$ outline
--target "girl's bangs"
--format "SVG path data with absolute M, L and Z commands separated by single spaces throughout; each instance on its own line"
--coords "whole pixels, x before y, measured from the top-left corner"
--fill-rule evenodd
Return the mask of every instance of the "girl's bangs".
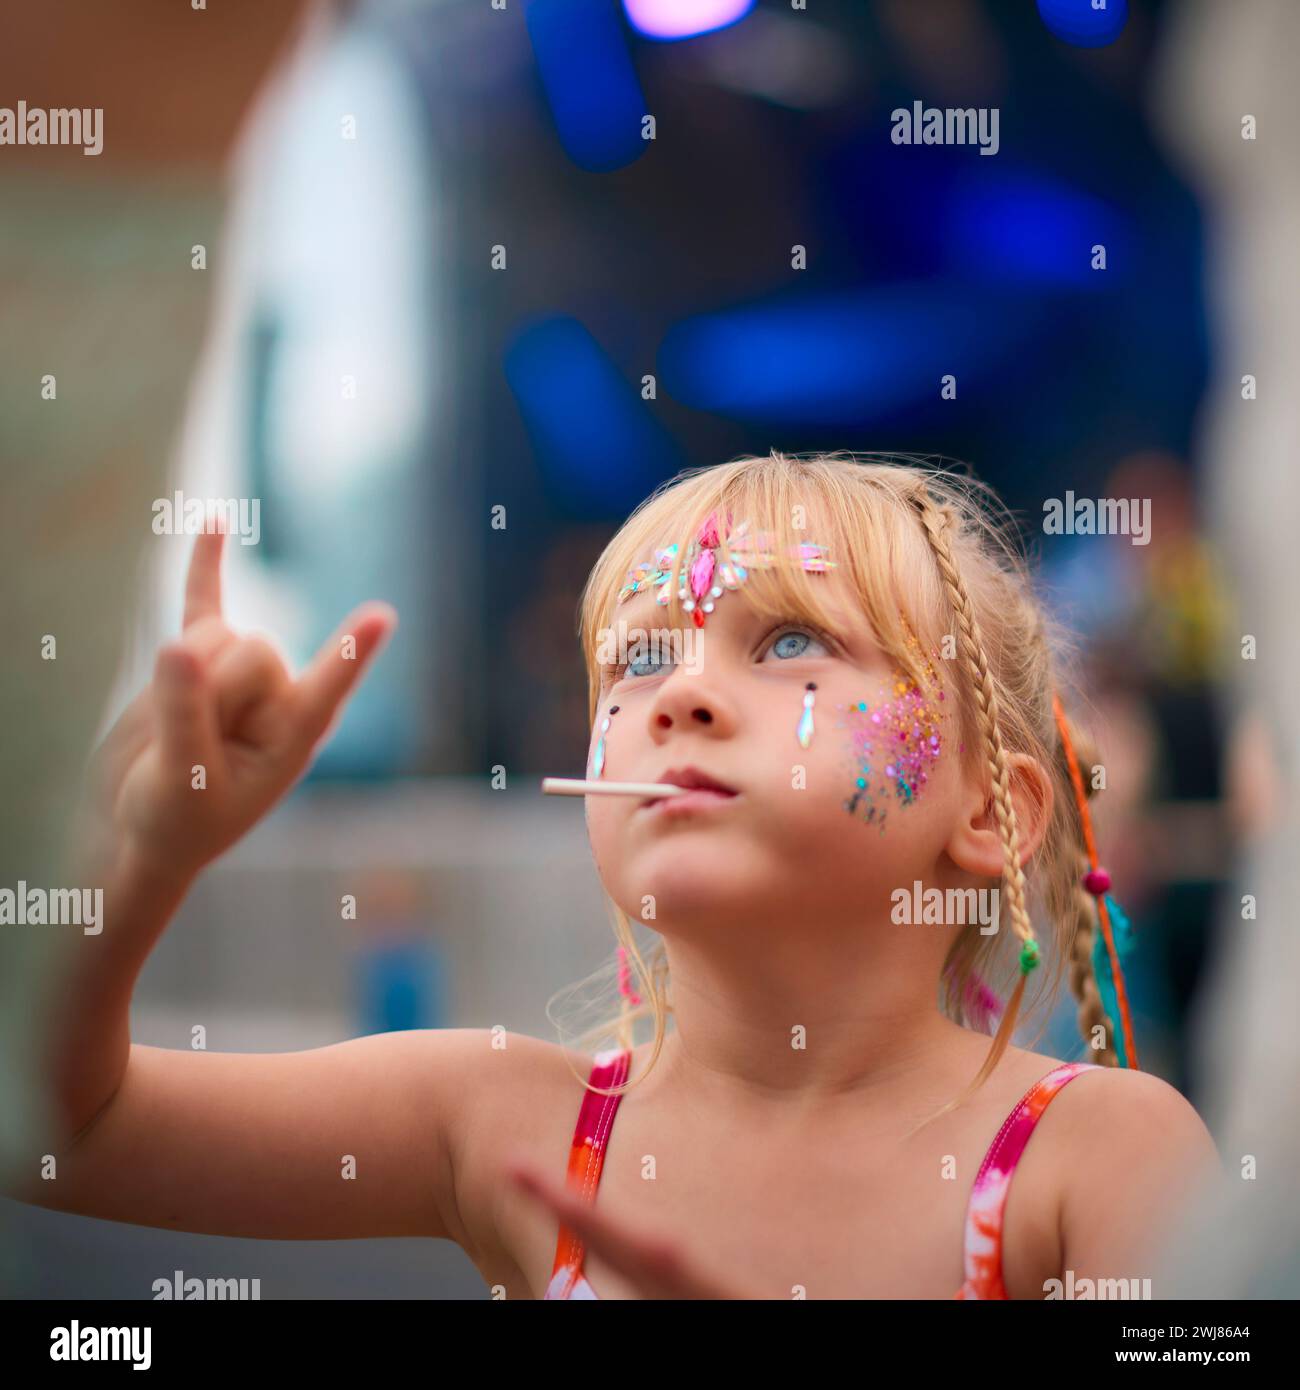
M 834 635 L 841 623 L 826 601 L 826 575 L 803 568 L 799 545 L 819 544 L 845 587 L 847 600 L 865 617 L 880 648 L 915 682 L 923 680 L 922 652 L 931 649 L 940 637 L 915 615 L 934 611 L 938 595 L 920 524 L 895 487 L 876 475 L 898 471 L 834 460 L 796 462 L 775 458 L 743 460 L 678 476 L 645 501 L 616 534 L 594 567 L 582 599 L 581 636 L 588 667 L 592 716 L 599 699 L 600 673 L 595 657 L 601 631 L 617 622 L 620 595 L 634 567 L 652 562 L 657 552 L 676 543 L 663 625 L 675 627 L 692 622 L 679 597 L 686 556 L 708 518 L 719 519 L 719 560 L 745 563 L 745 549 L 757 540 L 770 563 L 749 565 L 740 594 L 765 616 L 809 623 Z

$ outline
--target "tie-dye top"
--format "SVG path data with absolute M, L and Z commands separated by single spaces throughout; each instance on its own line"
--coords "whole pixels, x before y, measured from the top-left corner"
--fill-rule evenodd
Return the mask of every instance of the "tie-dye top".
M 965 1282 L 953 1297 L 960 1299 L 1008 1299 L 1002 1275 L 1003 1222 L 1010 1181 L 1035 1126 L 1053 1097 L 1076 1075 L 1099 1068 L 1091 1063 L 1064 1063 L 1036 1082 L 1009 1114 L 988 1149 L 973 1184 L 965 1224 L 964 1247 Z M 568 1160 L 567 1181 L 570 1188 L 594 1203 L 610 1133 L 621 1096 L 603 1096 L 587 1090 L 584 1094 Z M 544 1299 L 599 1300 L 583 1272 L 584 1244 L 569 1228 L 561 1226 L 552 1274 Z M 619 1087 L 627 1080 L 632 1055 L 629 1051 L 612 1050 L 597 1054 L 589 1083 L 600 1088 Z

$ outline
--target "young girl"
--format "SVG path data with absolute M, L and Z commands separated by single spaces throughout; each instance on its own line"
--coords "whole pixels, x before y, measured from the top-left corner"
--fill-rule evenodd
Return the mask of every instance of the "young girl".
M 19 1194 L 32 1202 L 99 1217 L 218 1234 L 288 1239 L 426 1235 L 456 1240 L 500 1297 L 1047 1298 L 1065 1281 L 1151 1277 L 1151 1252 L 1217 1155 L 1204 1125 L 1175 1089 L 1138 1069 L 1130 1022 L 1107 1014 L 1092 966 L 1094 931 L 1116 916 L 1084 816 L 1091 759 L 1058 706 L 1053 634 L 1012 546 L 977 485 L 918 466 L 851 456 L 773 456 L 688 473 L 647 500 L 612 540 L 590 576 L 581 613 L 594 725 L 588 779 L 691 787 L 681 795 L 588 795 L 587 826 L 623 960 L 620 1010 L 596 1055 L 490 1029 L 392 1033 L 293 1054 L 246 1055 L 152 1049 L 130 1043 L 127 1008 L 139 967 L 198 872 L 255 823 L 296 779 L 396 615 L 382 604 L 360 608 L 297 682 L 263 641 L 234 635 L 219 612 L 219 534 L 197 539 L 181 638 L 161 651 L 153 681 L 100 751 L 91 862 L 105 890 L 103 935 L 87 938 L 52 1065 L 66 1136 L 37 1148 L 58 1155 L 57 1176 Z M 1051 1003 L 1066 971 L 1078 1002 L 1085 1061 L 1069 1062 L 1009 1045 L 1016 1019 Z M 631 923 L 658 937 L 643 956 Z M 637 1021 L 653 1020 L 653 1037 L 634 1044 Z

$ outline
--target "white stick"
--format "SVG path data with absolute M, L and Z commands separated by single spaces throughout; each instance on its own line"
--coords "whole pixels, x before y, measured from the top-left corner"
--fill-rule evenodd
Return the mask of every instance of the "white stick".
M 670 784 L 592 781 L 550 777 L 542 780 L 542 792 L 549 794 L 580 796 L 589 794 L 608 795 L 631 795 L 645 797 L 669 797 L 685 794 L 689 789 Z

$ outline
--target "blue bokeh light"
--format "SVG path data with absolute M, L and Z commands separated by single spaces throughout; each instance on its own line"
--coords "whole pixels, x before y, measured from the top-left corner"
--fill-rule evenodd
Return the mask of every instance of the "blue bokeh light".
M 642 138 L 642 121 L 648 109 L 628 51 L 626 35 L 615 8 L 606 0 L 525 0 L 527 26 L 540 76 L 562 146 L 577 165 L 591 172 L 605 172 L 631 164 L 645 152 L 648 142 Z
M 1124 29 L 1128 15 L 1128 0 L 1100 0 L 1101 9 L 1096 7 L 1096 0 L 1036 0 L 1039 14 L 1049 31 L 1063 42 L 1079 47 L 1102 47 L 1113 43 Z
M 1042 321 L 1042 301 L 1038 297 L 1010 295 L 1004 286 L 984 293 L 957 282 L 934 281 L 831 293 L 781 295 L 777 300 L 695 317 L 675 326 L 666 336 L 658 357 L 664 391 L 689 406 L 740 419 L 791 424 L 869 425 L 900 417 L 920 405 L 930 407 L 939 400 L 942 377 L 952 375 L 967 385 L 994 372 Z
M 1012 168 L 966 174 L 954 183 L 949 204 L 951 215 L 943 221 L 947 267 L 965 274 L 1080 285 L 1094 276 L 1092 248 L 1100 244 L 1106 250 L 1106 269 L 1114 276 L 1124 274 L 1130 259 L 1127 253 L 1131 239 L 1123 216 L 1105 203 L 1040 171 Z
M 571 316 L 536 319 L 522 326 L 505 351 L 505 375 L 517 402 L 546 477 L 575 512 L 583 516 L 622 513 L 640 500 L 666 475 L 681 465 L 673 442 L 588 330 Z

